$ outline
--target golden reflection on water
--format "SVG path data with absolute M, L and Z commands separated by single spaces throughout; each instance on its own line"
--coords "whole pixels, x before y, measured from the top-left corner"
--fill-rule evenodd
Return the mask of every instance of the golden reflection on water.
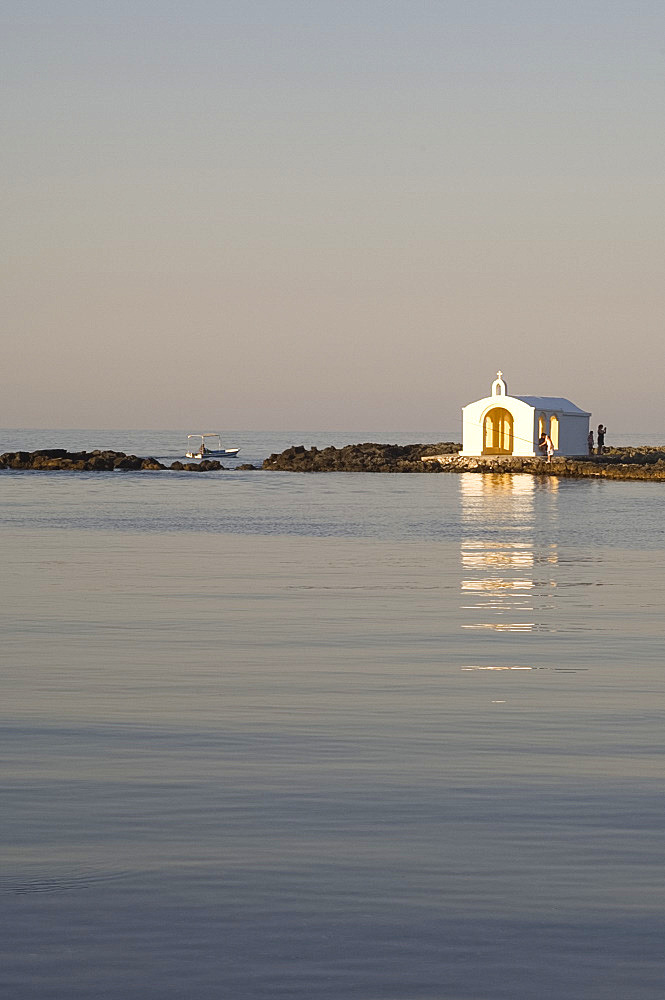
M 553 574 L 558 562 L 557 545 L 547 540 L 552 519 L 557 517 L 557 499 L 558 481 L 551 477 L 541 480 L 533 476 L 468 474 L 460 477 L 461 517 L 466 531 L 460 547 L 462 611 L 468 612 L 460 627 L 464 629 L 500 633 L 532 633 L 552 630 L 552 600 L 557 584 Z M 463 670 L 529 671 L 535 669 L 527 665 L 475 665 L 466 665 Z M 536 505 L 536 491 L 547 489 L 549 503 Z
M 537 668 L 530 666 L 520 666 L 516 665 L 512 666 L 504 666 L 490 665 L 486 666 L 478 665 L 471 665 L 461 668 L 465 671 L 531 671 Z

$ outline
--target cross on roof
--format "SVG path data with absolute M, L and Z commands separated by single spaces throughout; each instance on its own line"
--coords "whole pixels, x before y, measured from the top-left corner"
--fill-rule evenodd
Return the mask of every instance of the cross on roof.
M 497 370 L 497 375 L 499 379 L 501 379 L 503 375 L 503 373 L 500 369 L 498 372 Z

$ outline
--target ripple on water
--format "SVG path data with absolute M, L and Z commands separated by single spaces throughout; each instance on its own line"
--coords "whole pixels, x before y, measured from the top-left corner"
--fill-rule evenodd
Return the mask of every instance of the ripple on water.
M 28 871 L 0 878 L 0 893 L 17 895 L 38 894 L 53 894 L 94 888 L 103 884 L 131 878 L 134 873 L 128 870 L 78 869 L 69 869 L 60 873 L 53 873 L 53 865 L 46 868 Z

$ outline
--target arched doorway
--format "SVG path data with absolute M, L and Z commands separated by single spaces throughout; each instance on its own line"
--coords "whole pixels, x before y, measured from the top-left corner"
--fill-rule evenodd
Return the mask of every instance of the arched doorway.
M 492 455 L 511 455 L 513 451 L 513 415 L 503 407 L 494 407 L 485 414 L 483 426 L 483 454 Z

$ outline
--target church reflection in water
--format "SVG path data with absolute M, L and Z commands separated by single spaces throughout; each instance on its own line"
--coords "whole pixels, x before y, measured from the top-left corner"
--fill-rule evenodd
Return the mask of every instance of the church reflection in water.
M 461 512 L 464 535 L 461 545 L 463 629 L 519 633 L 551 630 L 553 599 L 557 585 L 554 572 L 558 559 L 556 542 L 552 541 L 552 528 L 557 516 L 557 498 L 558 480 L 554 477 L 500 474 L 470 474 L 460 475 Z M 508 666 L 466 667 L 466 669 L 530 669 Z

